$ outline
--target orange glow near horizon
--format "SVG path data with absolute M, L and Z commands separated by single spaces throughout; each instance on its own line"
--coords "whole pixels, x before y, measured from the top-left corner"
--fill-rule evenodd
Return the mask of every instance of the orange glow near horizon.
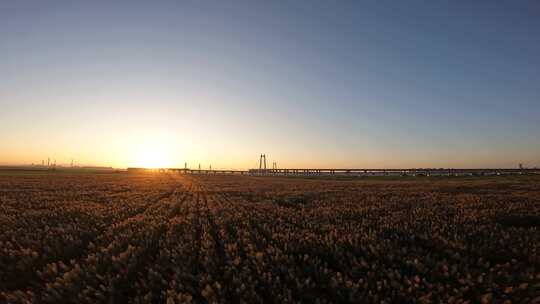
M 174 162 L 170 153 L 170 149 L 164 144 L 160 142 L 152 141 L 148 141 L 138 145 L 134 147 L 130 151 L 128 166 L 131 167 L 158 168 L 162 168 L 173 167 Z

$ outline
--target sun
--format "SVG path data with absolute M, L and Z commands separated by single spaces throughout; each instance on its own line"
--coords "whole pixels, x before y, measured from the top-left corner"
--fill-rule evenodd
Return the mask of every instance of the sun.
M 153 168 L 167 168 L 172 166 L 172 159 L 170 154 L 170 150 L 164 145 L 159 143 L 151 142 L 147 142 L 149 143 L 139 145 L 131 150 L 131 157 L 130 166 L 134 167 Z

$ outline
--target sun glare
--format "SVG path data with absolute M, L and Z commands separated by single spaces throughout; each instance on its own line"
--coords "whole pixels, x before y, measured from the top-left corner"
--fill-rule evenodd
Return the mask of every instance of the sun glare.
M 139 146 L 135 149 L 132 150 L 133 152 L 130 163 L 130 166 L 134 167 L 155 168 L 166 168 L 172 166 L 172 161 L 169 150 L 163 145 L 155 143 L 147 143 L 149 144 Z

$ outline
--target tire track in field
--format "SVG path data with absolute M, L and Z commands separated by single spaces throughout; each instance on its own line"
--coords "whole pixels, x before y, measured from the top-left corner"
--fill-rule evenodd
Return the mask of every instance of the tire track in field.
M 164 272 L 163 276 L 167 277 L 179 271 L 183 283 L 186 287 L 196 303 L 204 303 L 205 299 L 201 293 L 199 287 L 201 271 L 204 267 L 203 263 L 202 248 L 202 241 L 205 229 L 204 217 L 204 209 L 202 205 L 202 190 L 199 184 L 189 179 L 190 185 L 185 196 L 167 212 L 167 222 L 164 226 L 164 230 L 159 239 L 156 241 L 157 247 L 150 258 L 146 260 L 145 264 L 140 265 L 138 275 L 141 280 L 146 280 L 149 273 L 155 268 Z M 159 255 L 162 250 L 170 250 L 175 244 L 167 240 L 169 233 L 175 230 L 174 221 L 179 218 L 187 219 L 191 224 L 187 231 L 183 231 L 184 235 L 187 233 L 190 237 L 188 243 L 176 244 L 182 246 L 186 244 L 193 245 L 189 261 L 173 269 L 168 268 L 170 265 L 166 263 L 165 268 L 160 268 Z M 157 286 L 152 282 L 151 287 L 138 293 L 134 286 L 131 287 L 129 302 L 133 302 L 137 299 L 148 294 L 152 295 L 153 302 L 164 302 L 162 291 L 170 289 L 170 286 L 158 282 Z M 174 280 L 171 277 L 164 280 Z
M 193 234 L 194 232 L 193 240 L 195 244 L 193 256 L 194 255 L 195 264 L 190 265 L 191 270 L 190 274 L 198 281 L 198 286 L 194 286 L 193 291 L 193 296 L 196 303 L 204 303 L 206 302 L 205 298 L 201 292 L 200 284 L 201 276 L 204 272 L 200 270 L 205 269 L 205 265 L 202 263 L 203 259 L 203 248 L 202 244 L 204 232 L 204 224 L 202 221 L 203 218 L 202 195 L 203 190 L 198 182 L 194 182 L 196 190 L 196 196 L 194 202 L 194 219 Z
M 217 301 L 226 299 L 226 302 L 238 303 L 242 302 L 242 298 L 238 295 L 234 293 L 233 274 L 231 267 L 232 262 L 228 258 L 225 249 L 225 244 L 227 240 L 236 240 L 225 221 L 220 224 L 218 220 L 226 220 L 225 213 L 230 213 L 229 218 L 235 218 L 227 207 L 220 208 L 220 201 L 215 194 L 209 196 L 206 186 L 194 177 L 192 177 L 197 187 L 197 191 L 200 196 L 196 201 L 197 207 L 195 216 L 199 219 L 199 227 L 203 228 L 203 233 L 195 237 L 200 241 L 205 237 L 205 242 L 210 241 L 213 245 L 210 250 L 203 253 L 206 255 L 201 255 L 199 251 L 195 259 L 197 262 L 195 277 L 201 279 L 201 274 L 209 274 L 212 278 L 212 282 L 205 282 L 199 281 L 198 289 L 195 289 L 194 297 L 195 303 L 203 303 L 212 302 L 216 299 L 211 297 L 217 296 Z M 219 283 L 221 287 L 214 289 L 215 294 L 210 296 L 201 292 L 208 283 L 213 283 L 211 287 L 215 287 L 215 283 Z M 196 248 L 202 249 L 201 245 Z
M 88 258 L 90 254 L 105 244 L 98 243 L 105 242 L 109 239 L 114 238 L 115 232 L 123 223 L 127 223 L 144 214 L 150 212 L 152 207 L 163 201 L 171 198 L 179 193 L 178 190 L 184 185 L 179 181 L 175 181 L 174 185 L 171 190 L 163 193 L 144 206 L 144 209 L 137 212 L 110 224 L 102 229 L 100 234 L 96 234 L 96 237 L 86 242 L 85 248 L 75 257 L 70 258 L 75 259 L 79 265 L 84 264 L 84 260 L 81 261 L 81 258 L 86 256 Z M 33 283 L 35 292 L 38 296 L 38 299 L 41 300 L 41 292 L 46 282 L 38 279 Z M 63 259 L 54 261 L 56 263 L 63 262 Z M 93 246 L 89 246 L 92 242 Z
M 40 290 L 39 270 L 40 272 L 45 266 L 52 263 L 67 262 L 74 259 L 77 260 L 87 252 L 90 243 L 94 242 L 102 236 L 104 232 L 117 222 L 114 222 L 106 226 L 104 225 L 96 225 L 96 233 L 92 235 L 90 234 L 84 234 L 79 240 L 81 241 L 81 245 L 74 250 L 67 252 L 55 259 L 53 258 L 43 257 L 35 263 L 34 271 L 29 271 L 24 274 L 24 280 L 21 280 L 19 275 L 18 277 L 15 272 L 13 278 L 8 278 L 9 284 L 2 285 L 2 290 L 6 292 L 12 292 L 18 290 Z M 175 189 L 173 189 L 164 193 L 149 203 L 145 205 L 145 209 L 151 204 L 156 203 L 170 196 Z M 125 218 L 121 219 L 121 221 L 127 220 L 136 216 L 145 210 L 143 209 L 134 214 L 130 214 Z M 133 197 L 129 197 L 129 199 L 134 199 L 144 197 L 144 195 L 134 195 Z M 93 200 L 85 198 L 85 202 Z M 108 221 L 108 217 L 104 217 L 104 221 Z M 110 212 L 108 209 L 103 212 Z
M 34 267 L 35 271 L 28 274 L 29 276 L 24 282 L 20 282 L 20 284 L 11 284 L 9 289 L 5 289 L 6 292 L 12 292 L 18 290 L 30 290 L 35 291 L 37 295 L 44 284 L 40 277 L 39 271 L 42 271 L 46 265 L 53 263 L 65 262 L 66 263 L 71 260 L 78 260 L 83 256 L 88 255 L 90 244 L 99 240 L 107 230 L 119 223 L 127 221 L 136 217 L 140 214 L 145 212 L 149 207 L 158 203 L 170 197 L 175 194 L 180 184 L 176 184 L 171 190 L 164 193 L 154 199 L 149 203 L 145 205 L 144 209 L 130 215 L 126 218 L 124 218 L 117 222 L 109 224 L 108 226 L 98 226 L 98 231 L 93 237 L 89 237 L 82 239 L 82 245 L 80 246 L 81 250 L 74 254 L 67 255 L 59 259 L 52 260 L 47 258 L 43 260 Z
M 245 250 L 251 245 L 249 243 L 245 243 L 243 238 L 237 233 L 248 232 L 250 242 L 254 244 L 258 251 L 265 252 L 266 247 L 263 249 L 251 233 L 251 227 L 244 220 L 249 219 L 249 214 L 243 210 L 238 214 L 239 210 L 235 208 L 236 203 L 232 201 L 221 192 L 217 191 L 213 191 L 216 203 L 225 206 L 220 209 L 221 214 L 214 214 L 215 217 L 221 216 L 225 213 L 229 213 L 231 219 L 235 219 L 233 226 L 225 224 L 224 231 L 228 235 L 230 240 L 236 240 L 232 244 L 237 244 L 238 256 L 243 258 L 242 266 L 250 268 L 250 273 L 254 274 L 258 273 L 258 266 L 253 266 L 257 263 L 248 251 Z M 264 286 L 256 285 L 254 290 L 260 297 L 259 301 L 268 301 L 273 298 L 271 292 L 272 290 L 272 286 L 263 281 L 258 282 Z M 236 294 L 234 290 L 228 290 L 229 299 L 233 299 L 234 302 L 241 302 L 247 300 L 242 298 L 242 294 Z M 225 252 L 223 252 L 223 265 L 224 267 L 227 260 L 227 256 Z M 235 284 L 229 284 L 229 279 L 227 278 L 222 279 L 233 288 Z M 216 242 L 222 243 L 221 239 L 216 237 Z M 249 281 L 245 282 L 249 284 Z
M 205 226 L 203 222 L 204 218 L 202 204 L 202 197 L 200 185 L 195 180 L 191 179 L 193 185 L 192 196 L 190 201 L 186 203 L 183 216 L 188 220 L 183 224 L 190 224 L 182 228 L 187 229 L 184 233 L 188 236 L 185 244 L 177 244 L 181 246 L 187 245 L 190 250 L 187 259 L 177 268 L 170 269 L 173 273 L 173 277 L 180 277 L 184 286 L 184 290 L 191 294 L 195 303 L 206 303 L 200 287 L 202 275 L 205 274 L 203 260 L 203 244 L 202 244 Z M 174 287 L 169 285 L 164 288 L 175 290 Z M 162 303 L 166 300 L 159 297 Z M 174 245 L 174 243 L 167 243 L 166 245 Z M 180 252 L 186 255 L 186 252 Z M 172 229 L 175 227 L 169 227 Z
M 268 231 L 258 223 L 261 218 L 257 212 L 249 212 L 244 215 L 249 223 L 250 224 L 244 228 L 247 229 L 254 228 L 255 231 L 264 238 L 264 244 L 255 238 L 253 233 L 250 233 L 252 242 L 256 245 L 258 250 L 263 253 L 269 265 L 274 264 L 267 255 L 266 252 L 269 244 L 280 250 L 283 254 L 288 255 L 290 254 L 297 255 L 297 252 L 292 253 L 285 245 L 277 241 L 273 238 L 272 233 Z M 315 301 L 312 294 L 311 297 L 307 297 L 304 293 L 296 290 L 296 282 L 293 280 L 288 280 L 286 273 L 281 273 L 280 277 L 284 280 L 289 282 L 293 297 L 302 302 L 306 301 L 309 302 Z M 341 298 L 345 302 L 348 300 L 336 294 L 334 289 L 329 288 L 324 288 L 317 290 L 315 296 L 324 298 L 331 302 Z M 326 263 L 328 269 L 335 273 L 339 272 L 344 273 L 343 270 L 332 267 L 333 263 L 323 256 L 317 255 L 321 262 Z M 282 219 L 294 227 L 304 229 L 304 227 L 294 222 L 287 218 Z M 231 204 L 238 204 L 238 202 L 232 202 L 231 199 L 222 193 L 219 194 L 221 198 Z M 296 260 L 295 265 L 300 265 L 305 262 L 299 260 L 295 255 L 294 259 Z M 252 204 L 243 199 L 241 204 L 246 205 Z M 318 286 L 325 286 L 325 284 L 315 284 Z M 312 252 L 303 252 L 312 255 Z M 266 295 L 271 297 L 271 294 Z
M 225 275 L 226 268 L 227 262 L 227 253 L 226 255 L 223 239 L 219 236 L 217 232 L 220 231 L 220 228 L 216 222 L 215 218 L 224 215 L 222 214 L 226 211 L 223 209 L 216 210 L 216 208 L 211 208 L 209 202 L 207 190 L 205 187 L 201 186 L 203 200 L 206 211 L 206 216 L 209 226 L 209 233 L 214 243 L 215 248 L 215 252 L 217 264 L 218 272 L 215 276 L 218 278 L 218 281 L 223 283 L 224 287 L 224 297 L 229 300 L 237 301 L 240 299 L 236 299 L 233 294 L 229 287 L 231 286 L 229 279 Z M 220 203 L 217 199 L 215 203 Z M 227 233 L 226 229 L 223 230 Z
M 161 247 L 162 240 L 166 237 L 166 233 L 170 228 L 171 221 L 176 217 L 180 215 L 180 211 L 187 200 L 193 197 L 193 183 L 190 183 L 186 188 L 181 197 L 177 199 L 174 203 L 168 206 L 160 206 L 153 212 L 156 212 L 155 216 L 159 217 L 161 213 L 166 214 L 163 219 L 163 223 L 157 227 L 158 234 L 158 238 L 149 244 L 143 258 L 141 263 L 137 264 L 131 276 L 125 278 L 122 287 L 123 292 L 116 295 L 114 295 L 114 302 L 119 303 L 132 302 L 138 295 L 136 288 L 138 287 L 133 282 L 133 281 L 137 282 L 137 279 L 147 280 L 146 279 L 150 270 L 150 266 L 156 263 Z

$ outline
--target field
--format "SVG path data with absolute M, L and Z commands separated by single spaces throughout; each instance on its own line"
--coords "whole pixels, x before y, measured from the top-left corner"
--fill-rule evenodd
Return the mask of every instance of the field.
M 407 178 L 369 178 L 344 180 L 271 177 L 182 175 L 165 173 L 143 174 L 127 174 L 10 173 L 0 175 L 0 303 L 11 303 L 355 303 L 540 303 L 540 176 L 521 176 L 474 178 L 411 177 Z

